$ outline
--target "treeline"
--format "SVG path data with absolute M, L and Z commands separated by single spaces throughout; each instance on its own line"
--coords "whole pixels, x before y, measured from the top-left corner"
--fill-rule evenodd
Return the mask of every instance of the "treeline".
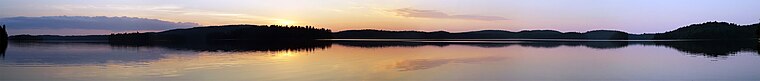
M 6 26 L 5 25 L 1 25 L 0 28 L 0 36 L 3 36 L 1 37 L 0 38 L 0 40 L 3 40 L 1 41 L 0 42 L 7 42 L 8 37 L 8 33 L 6 29 Z
M 758 38 L 760 23 L 749 25 L 740 25 L 724 22 L 707 22 L 705 23 L 689 25 L 675 30 L 663 33 L 647 34 L 632 34 L 620 31 L 610 30 L 596 30 L 585 32 L 562 32 L 554 30 L 527 30 L 516 32 L 501 30 L 487 30 L 457 33 L 453 33 L 442 31 L 431 32 L 413 31 L 392 31 L 367 29 L 363 30 L 350 30 L 337 32 L 333 34 L 334 37 L 340 39 L 591 39 L 614 40 L 655 40 L 678 39 L 719 39 L 723 40 L 750 39 L 756 39 Z
M 310 26 L 293 26 L 271 25 L 226 25 L 224 26 L 194 27 L 195 28 L 181 29 L 177 29 L 160 32 L 136 33 L 121 33 L 113 34 L 109 35 L 108 40 L 112 42 L 151 42 L 160 41 L 183 42 L 199 42 L 222 41 L 238 40 L 253 41 L 298 41 L 302 40 L 325 39 L 331 38 L 331 30 L 322 28 L 317 28 Z
M 107 40 L 109 40 L 109 42 L 152 42 L 156 34 L 152 32 L 142 33 L 137 32 L 133 33 L 114 33 L 107 36 Z
M 286 26 L 276 25 L 262 26 L 240 25 L 231 25 L 241 27 L 243 28 L 226 32 L 217 32 L 209 34 L 210 39 L 215 39 L 217 40 L 222 39 L 245 40 L 305 40 L 322 39 L 331 38 L 331 30 L 322 28 L 315 28 L 311 26 Z
M 695 24 L 679 28 L 675 30 L 663 33 L 657 34 L 654 39 L 757 39 L 759 32 L 758 27 L 760 27 L 760 23 L 756 24 L 748 25 L 738 25 L 733 23 L 721 22 L 705 22 L 707 23 Z
M 487 30 L 468 32 L 457 33 L 453 33 L 442 31 L 432 32 L 410 31 L 396 31 L 374 30 L 369 29 L 365 30 L 351 30 L 338 32 L 333 34 L 334 38 L 345 39 L 608 39 L 615 40 L 638 39 L 645 39 L 652 38 L 652 35 L 637 35 L 629 34 L 624 32 L 611 30 L 597 30 L 580 33 L 578 32 L 561 32 L 554 30 L 527 30 L 523 31 L 515 32 L 500 30 Z
M 1 46 L 0 47 L 0 60 L 2 60 L 5 56 L 5 52 L 7 47 L 8 41 L 8 32 L 6 31 L 6 27 L 5 25 L 1 25 L 0 28 L 0 45 L 3 45 Z
M 454 33 L 443 31 L 430 32 L 414 31 L 398 31 L 376 30 L 369 29 L 361 30 L 349 30 L 332 33 L 330 29 L 318 28 L 310 26 L 293 26 L 271 25 L 230 25 L 218 26 L 198 27 L 183 29 L 176 29 L 159 32 L 137 33 L 117 33 L 109 35 L 69 36 L 43 35 L 34 36 L 32 35 L 20 35 L 12 36 L 8 39 L 15 40 L 45 40 L 49 39 L 58 40 L 108 40 L 114 42 L 146 42 L 163 41 L 186 42 L 203 42 L 233 40 L 260 41 L 294 41 L 320 39 L 584 39 L 607 40 L 655 40 L 678 39 L 758 39 L 760 23 L 749 25 L 740 25 L 724 22 L 708 22 L 704 23 L 689 25 L 675 30 L 663 33 L 645 34 L 632 34 L 620 31 L 612 30 L 596 30 L 585 32 L 562 32 L 554 30 L 527 30 L 515 32 L 502 30 L 485 30 L 468 32 Z

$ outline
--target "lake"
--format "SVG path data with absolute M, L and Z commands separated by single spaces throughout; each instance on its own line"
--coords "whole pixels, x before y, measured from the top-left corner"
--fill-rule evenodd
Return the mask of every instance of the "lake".
M 357 40 L 340 40 L 328 42 L 323 41 L 276 43 L 252 43 L 240 42 L 208 43 L 167 43 L 145 44 L 109 43 L 94 41 L 80 41 L 76 42 L 58 41 L 9 42 L 0 61 L 0 81 L 19 81 L 28 80 L 37 81 L 56 80 L 79 81 L 124 80 L 168 81 L 321 81 L 386 81 L 393 80 L 416 81 L 493 81 L 536 80 L 540 81 L 553 80 L 646 80 L 721 81 L 760 81 L 760 59 L 757 41 L 546 41 L 524 40 L 502 40 L 468 41 L 457 40 L 437 41 L 413 40 L 380 41 Z

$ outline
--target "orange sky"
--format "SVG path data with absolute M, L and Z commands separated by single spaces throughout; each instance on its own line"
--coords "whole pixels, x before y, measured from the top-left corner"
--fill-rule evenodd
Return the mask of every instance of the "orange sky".
M 156 19 L 174 22 L 194 22 L 203 25 L 250 24 L 278 24 L 309 25 L 337 30 L 365 29 L 408 30 L 436 31 L 441 30 L 456 32 L 491 29 L 514 31 L 536 29 L 550 29 L 564 31 L 575 31 L 579 32 L 602 29 L 612 29 L 635 33 L 648 33 L 669 31 L 685 25 L 710 21 L 726 21 L 741 24 L 749 24 L 756 23 L 760 14 L 756 9 L 760 7 L 753 3 L 760 3 L 760 1 L 752 0 L 630 0 L 623 1 L 619 0 L 220 0 L 122 0 L 100 1 L 56 0 L 7 0 L 0 4 L 0 9 L 7 12 L 0 13 L 0 18 L 24 16 L 34 17 L 43 16 L 123 16 Z M 24 33 L 34 33 L 57 29 L 26 29 Z M 90 30 L 101 33 L 109 31 L 86 29 L 71 29 L 75 30 Z M 707 10 L 720 10 L 720 12 L 706 11 Z M 78 32 L 61 32 L 75 34 Z

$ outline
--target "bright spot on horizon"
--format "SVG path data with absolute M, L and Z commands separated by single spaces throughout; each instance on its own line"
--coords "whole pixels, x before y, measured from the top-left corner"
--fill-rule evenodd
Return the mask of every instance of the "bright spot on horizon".
M 281 25 L 294 25 L 297 23 L 295 21 L 289 20 L 277 20 L 276 24 Z

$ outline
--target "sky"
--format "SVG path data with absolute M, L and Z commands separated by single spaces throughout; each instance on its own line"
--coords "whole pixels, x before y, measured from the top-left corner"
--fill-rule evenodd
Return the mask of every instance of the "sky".
M 43 34 L 77 35 L 98 34 L 105 34 L 117 32 L 155 31 L 203 26 L 238 24 L 254 24 L 307 25 L 331 29 L 334 31 L 364 29 L 440 31 L 460 32 L 482 30 L 504 30 L 513 31 L 546 29 L 567 32 L 583 32 L 593 30 L 618 30 L 633 33 L 653 33 L 669 31 L 686 25 L 712 21 L 722 21 L 740 24 L 752 24 L 760 22 L 760 4 L 760 0 L 1 0 L 0 5 L 0 23 L 8 26 L 8 30 L 11 35 L 26 34 L 38 35 Z

